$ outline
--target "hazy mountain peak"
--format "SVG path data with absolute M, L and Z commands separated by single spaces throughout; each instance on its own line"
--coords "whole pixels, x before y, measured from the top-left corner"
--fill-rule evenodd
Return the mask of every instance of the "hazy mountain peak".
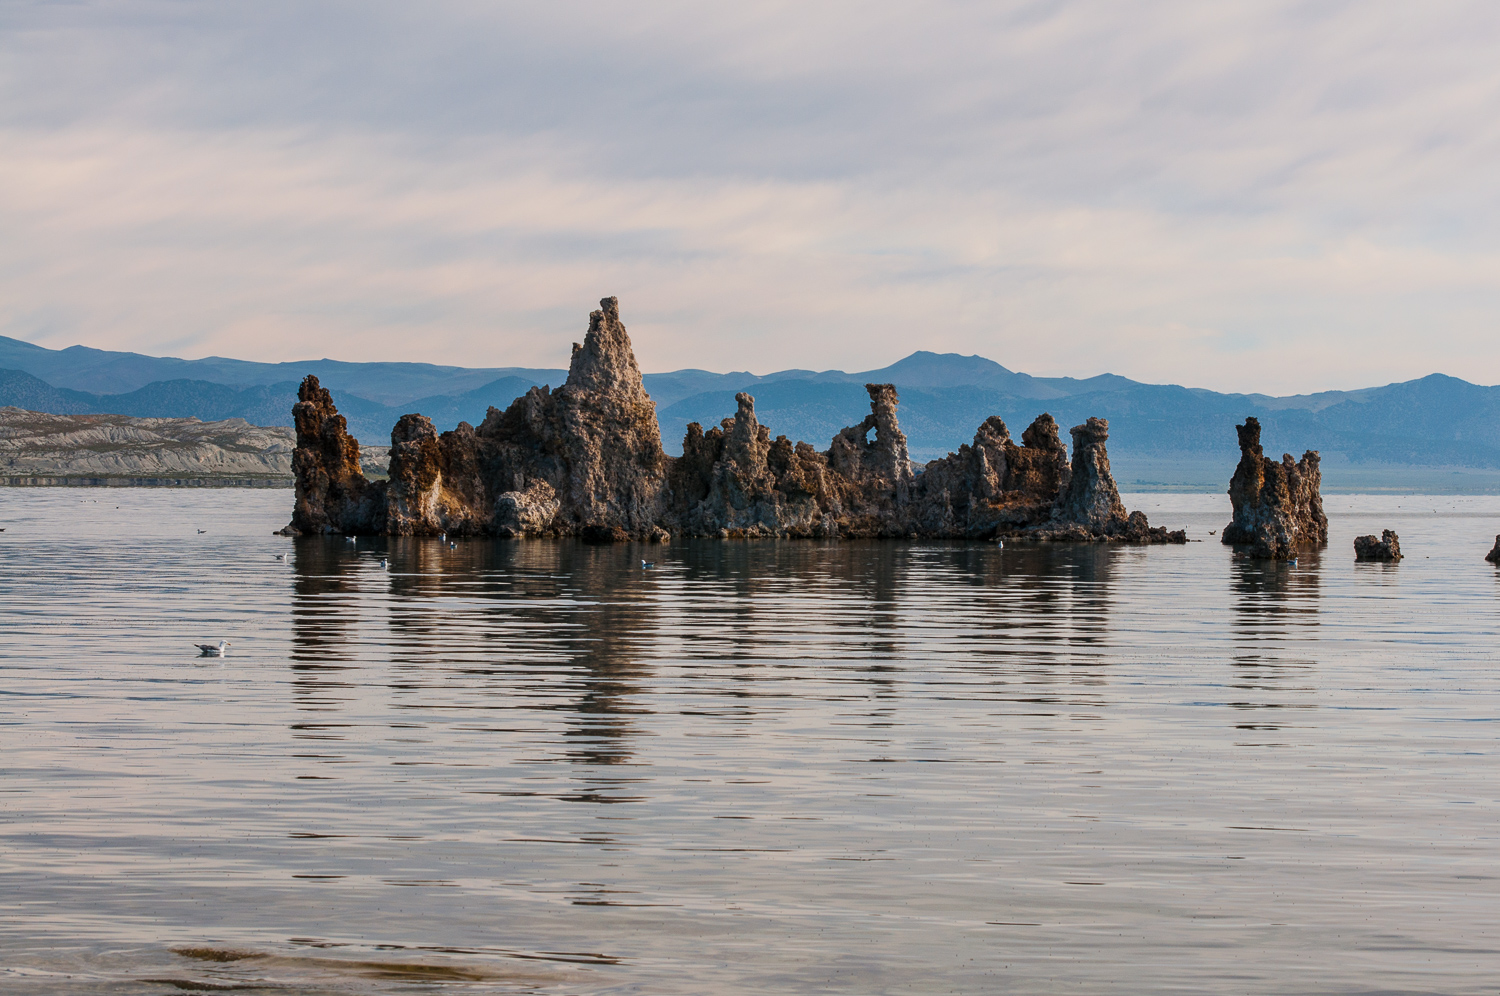
M 1007 380 L 1016 376 L 1014 372 L 994 361 L 980 356 L 918 350 L 885 368 L 866 373 L 873 380 L 884 380 L 918 387 L 966 385 L 985 386 L 999 380 Z

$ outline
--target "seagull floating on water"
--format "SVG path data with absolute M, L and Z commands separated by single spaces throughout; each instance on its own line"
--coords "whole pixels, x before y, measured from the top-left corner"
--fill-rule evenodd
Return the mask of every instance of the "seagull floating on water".
M 655 567 L 655 563 L 644 560 L 641 560 L 641 565 L 643 569 L 651 569 Z
M 222 657 L 226 655 L 228 649 L 231 645 L 229 642 L 221 640 L 217 645 L 207 644 L 198 644 L 194 645 L 200 650 L 200 656 L 213 656 Z
M 199 529 L 197 531 L 198 534 L 205 534 L 207 530 Z

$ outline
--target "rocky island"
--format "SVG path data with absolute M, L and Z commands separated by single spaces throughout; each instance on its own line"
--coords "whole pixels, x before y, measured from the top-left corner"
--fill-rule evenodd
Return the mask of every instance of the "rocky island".
M 1237 429 L 1241 458 L 1228 487 L 1233 509 L 1233 521 L 1222 530 L 1222 543 L 1241 547 L 1245 553 L 1260 559 L 1294 560 L 1299 549 L 1326 546 L 1328 523 L 1322 507 L 1320 453 L 1308 450 L 1298 462 L 1286 453 L 1279 463 L 1265 456 L 1260 442 L 1261 426 L 1257 418 L 1249 417 Z
M 1185 543 L 1185 533 L 1150 526 L 1144 513 L 1125 510 L 1108 464 L 1108 422 L 1093 417 L 1072 429 L 1072 461 L 1051 415 L 1040 415 L 1015 443 L 1002 419 L 991 417 L 979 427 L 972 443 L 922 467 L 913 466 L 897 417 L 898 397 L 892 384 L 869 384 L 870 415 L 837 433 L 827 450 L 771 434 L 756 418 L 753 396 L 738 394 L 736 413 L 708 430 L 689 423 L 680 458 L 663 452 L 655 405 L 647 394 L 615 298 L 606 298 L 592 315 L 584 343 L 574 343 L 567 380 L 555 390 L 536 386 L 503 410 L 492 407 L 479 427 L 464 423 L 441 435 L 422 414 L 403 415 L 392 430 L 388 481 L 370 481 L 361 470 L 359 445 L 315 376 L 304 379 L 293 411 L 297 440 L 292 462 L 297 481 L 294 514 L 284 532 L 404 535 L 576 536 L 587 541 L 664 540 L 674 535 L 710 537 L 1022 539 L 1084 542 Z

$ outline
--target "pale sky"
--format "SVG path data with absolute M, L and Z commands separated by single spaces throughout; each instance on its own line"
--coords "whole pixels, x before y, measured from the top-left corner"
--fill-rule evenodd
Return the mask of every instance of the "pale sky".
M 1286 393 L 1368 386 L 1440 371 L 1490 385 L 1500 378 L 1500 4 L 1451 2 L 1118 2 L 537 3 L 356 0 L 0 2 L 0 333 L 56 348 L 76 343 L 166 355 L 426 361 L 477 366 L 563 366 L 599 297 L 618 294 L 643 369 L 879 368 L 918 348 L 979 354 L 1035 375 L 1113 374 L 1224 390 Z

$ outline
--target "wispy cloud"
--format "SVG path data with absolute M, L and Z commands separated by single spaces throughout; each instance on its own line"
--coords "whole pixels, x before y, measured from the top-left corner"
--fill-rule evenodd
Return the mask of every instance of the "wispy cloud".
M 1500 148 L 1500 10 L 1481 4 L 1074 3 L 823 5 L 554 4 L 126 2 L 5 7 L 0 17 L 0 332 L 44 343 L 273 359 L 321 356 L 560 366 L 596 298 L 618 293 L 646 368 L 875 367 L 917 348 L 978 352 L 1034 374 L 1114 373 L 1235 390 L 1285 391 L 1357 386 L 1442 370 L 1485 382 L 1500 380 L 1500 186 L 1492 169 Z

